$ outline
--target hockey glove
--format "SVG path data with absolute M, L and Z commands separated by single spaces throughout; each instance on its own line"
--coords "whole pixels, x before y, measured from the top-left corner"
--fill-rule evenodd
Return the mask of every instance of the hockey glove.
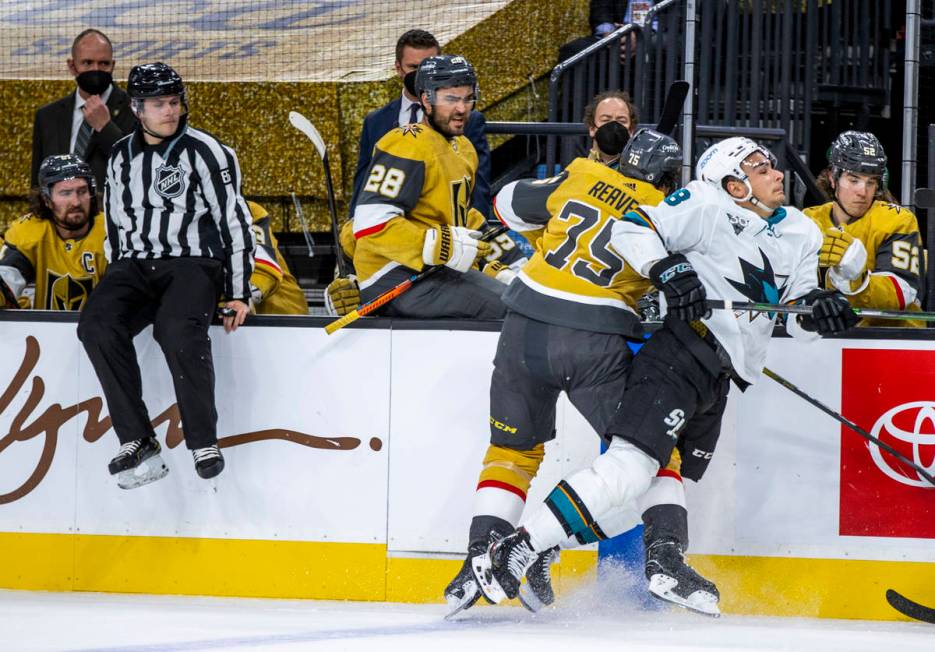
M 481 232 L 458 226 L 436 225 L 426 231 L 423 249 L 423 262 L 428 265 L 444 265 L 450 268 L 463 273 L 472 267 L 476 259 L 485 257 L 490 253 L 491 247 L 489 243 L 478 241 Z
M 867 260 L 867 253 L 862 241 L 845 232 L 835 228 L 829 228 L 824 233 L 822 246 L 819 253 L 819 266 L 829 268 L 829 277 L 836 288 L 847 294 L 854 293 L 855 288 L 862 289 L 863 282 L 866 275 L 865 268 Z
M 673 254 L 656 262 L 649 270 L 649 278 L 653 283 L 665 296 L 668 313 L 679 319 L 691 321 L 707 316 L 710 312 L 706 305 L 706 293 L 703 285 L 690 262 L 681 254 Z
M 823 336 L 827 336 L 844 332 L 855 326 L 860 320 L 859 316 L 854 312 L 845 296 L 838 292 L 816 289 L 804 297 L 804 303 L 812 307 L 812 315 L 799 315 L 800 326 L 805 330 L 818 333 Z
M 343 316 L 358 308 L 360 301 L 360 297 L 359 288 L 355 276 L 352 275 L 348 277 L 339 277 L 333 280 L 327 287 L 325 293 L 325 306 L 329 315 L 336 316 Z
M 483 269 L 483 273 L 507 285 L 509 285 L 517 275 L 515 271 L 508 266 L 498 261 L 493 261 L 485 265 Z

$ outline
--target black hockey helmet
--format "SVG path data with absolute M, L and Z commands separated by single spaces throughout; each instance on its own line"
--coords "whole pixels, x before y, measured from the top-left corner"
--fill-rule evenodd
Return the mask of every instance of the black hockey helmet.
M 92 171 L 89 165 L 75 154 L 59 154 L 48 156 L 42 161 L 38 173 L 38 182 L 40 193 L 47 199 L 51 199 L 52 188 L 57 182 L 78 178 L 84 179 L 88 182 L 89 191 L 93 198 L 96 194 L 96 182 Z
M 882 177 L 886 174 L 887 157 L 882 145 L 876 136 L 870 132 L 846 131 L 838 136 L 832 144 L 828 156 L 829 161 L 836 176 L 843 170 Z
M 185 96 L 185 89 L 182 79 L 175 70 L 166 64 L 159 62 L 147 64 L 137 65 L 130 70 L 127 86 L 127 92 L 130 98 L 137 99 L 175 95 Z
M 626 176 L 645 181 L 658 188 L 667 187 L 670 191 L 677 187 L 682 164 L 682 151 L 678 144 L 669 136 L 648 128 L 642 128 L 628 141 L 621 154 L 619 171 Z
M 419 95 L 424 92 L 428 93 L 430 103 L 434 104 L 436 91 L 441 88 L 449 88 L 461 86 L 472 86 L 476 101 L 479 95 L 479 88 L 475 69 L 464 57 L 451 55 L 439 55 L 426 58 L 422 61 L 416 74 L 414 86 Z

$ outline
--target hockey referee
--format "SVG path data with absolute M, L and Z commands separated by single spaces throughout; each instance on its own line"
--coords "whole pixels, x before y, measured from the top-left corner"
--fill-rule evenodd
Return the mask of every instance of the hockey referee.
M 142 382 L 132 338 L 150 323 L 171 371 L 186 443 L 192 451 L 197 474 L 205 479 L 217 476 L 224 469 L 224 459 L 217 445 L 214 373 L 208 327 L 220 299 L 226 301 L 225 331 L 234 331 L 248 315 L 253 247 L 250 212 L 240 193 L 241 174 L 235 152 L 212 136 L 188 125 L 186 91 L 181 77 L 164 62 L 136 66 L 130 71 L 127 89 L 139 127 L 114 145 L 107 167 L 105 195 L 107 272 L 89 299 L 79 321 L 78 334 L 100 380 L 121 448 L 108 467 L 122 489 L 134 488 L 165 476 L 168 470 L 159 455 L 160 449 L 142 397 Z

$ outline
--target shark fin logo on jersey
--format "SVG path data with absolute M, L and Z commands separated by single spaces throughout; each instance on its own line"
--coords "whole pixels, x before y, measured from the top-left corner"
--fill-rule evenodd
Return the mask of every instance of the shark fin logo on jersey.
M 758 267 L 754 264 L 742 258 L 739 259 L 740 267 L 743 274 L 743 282 L 737 281 L 724 277 L 738 292 L 754 303 L 768 303 L 773 304 L 778 303 L 782 293 L 776 282 L 776 278 L 771 264 L 768 258 L 762 250 L 758 249 L 763 263 L 763 267 Z M 763 313 L 750 313 L 751 321 Z M 770 320 L 774 317 L 775 313 L 768 313 Z
M 157 194 L 167 199 L 171 199 L 179 196 L 185 191 L 185 178 L 183 169 L 181 164 L 177 166 L 161 165 L 156 170 L 155 187 Z

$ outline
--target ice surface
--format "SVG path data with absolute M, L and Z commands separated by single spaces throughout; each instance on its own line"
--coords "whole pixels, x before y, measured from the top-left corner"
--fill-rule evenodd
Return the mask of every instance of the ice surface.
M 646 610 L 639 605 L 610 598 L 599 590 L 583 590 L 534 615 L 517 606 L 471 608 L 450 623 L 443 620 L 446 606 L 379 603 L 241 599 L 166 596 L 0 591 L 0 651 L 11 652 L 94 650 L 146 652 L 155 651 L 238 650 L 286 652 L 312 650 L 382 652 L 428 650 L 443 652 L 492 652 L 496 650 L 551 652 L 606 650 L 626 652 L 809 651 L 876 652 L 883 650 L 906 652 L 935 650 L 935 628 L 927 624 L 730 616 L 713 619 L 676 609 Z

